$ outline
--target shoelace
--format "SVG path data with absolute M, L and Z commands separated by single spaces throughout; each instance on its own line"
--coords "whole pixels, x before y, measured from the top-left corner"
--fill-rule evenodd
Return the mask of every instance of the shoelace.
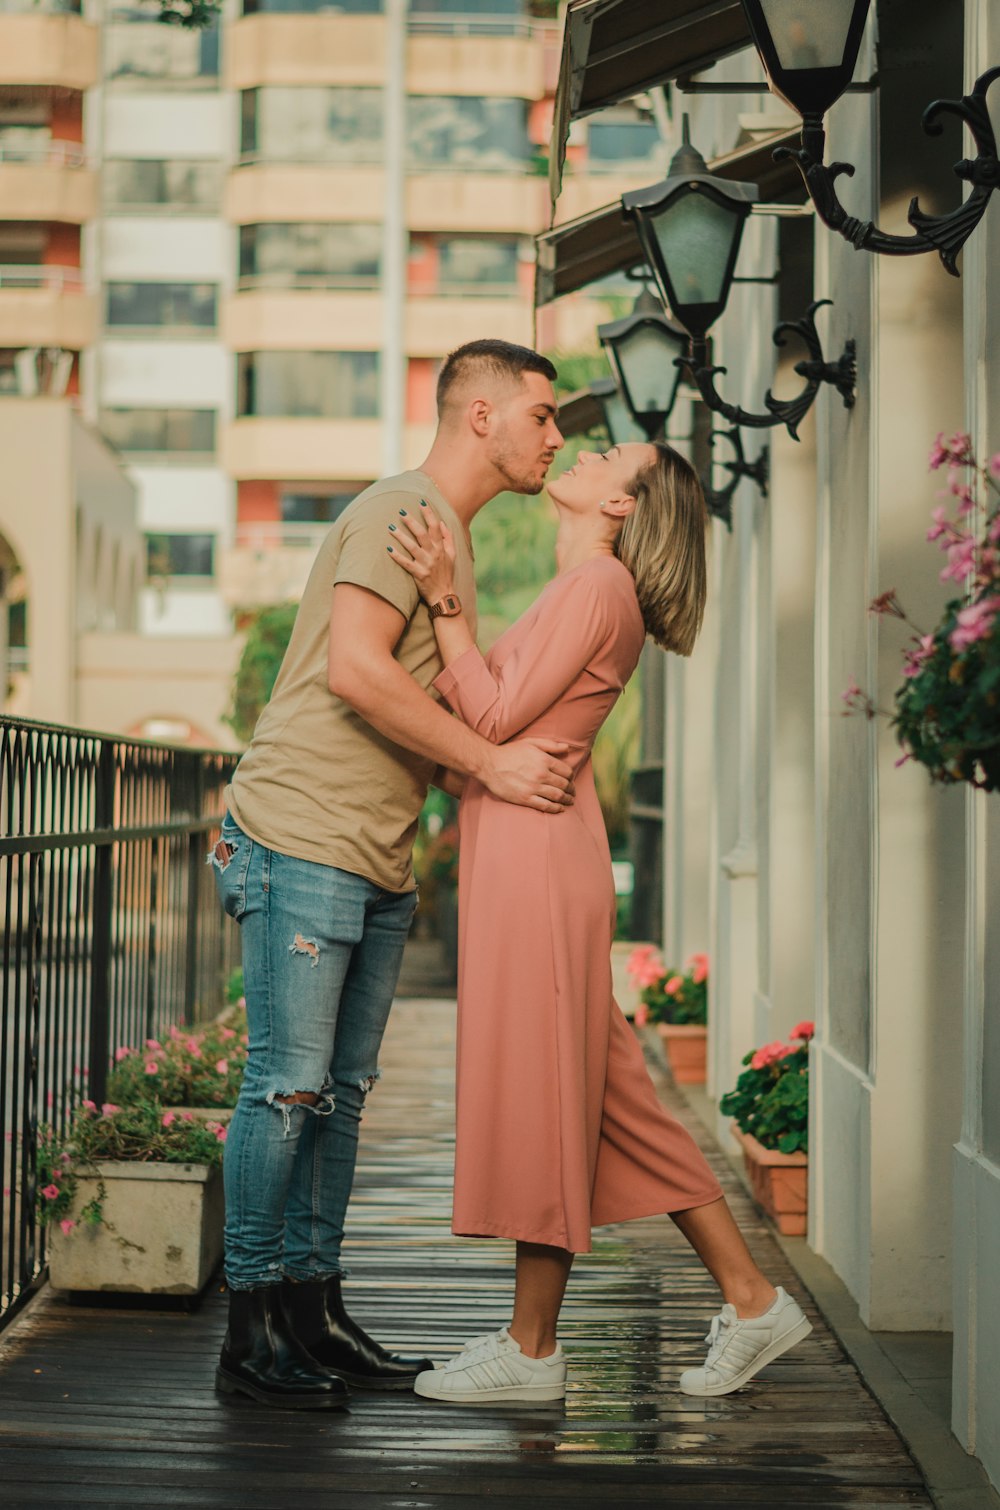
M 723 1349 L 728 1339 L 727 1335 L 731 1322 L 730 1318 L 720 1313 L 711 1319 L 710 1329 L 704 1340 L 710 1346 L 705 1366 L 710 1366 Z
M 455 1357 L 445 1364 L 445 1369 L 449 1371 L 466 1368 L 483 1361 L 487 1361 L 498 1356 L 502 1343 L 500 1332 L 495 1332 L 481 1338 L 473 1339 Z

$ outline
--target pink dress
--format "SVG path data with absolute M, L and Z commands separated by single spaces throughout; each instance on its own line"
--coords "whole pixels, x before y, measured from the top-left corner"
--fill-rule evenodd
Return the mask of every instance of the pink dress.
M 553 580 L 529 610 L 497 641 L 486 659 L 473 647 L 439 674 L 435 684 L 455 713 L 495 744 L 531 734 L 566 741 L 575 772 L 576 804 L 559 816 L 501 802 L 470 778 L 460 807 L 459 998 L 457 1057 L 457 1134 L 453 1230 L 456 1234 L 513 1238 L 587 1252 L 592 1226 L 707 1204 L 722 1195 L 712 1171 L 687 1131 L 664 1111 L 657 1098 L 638 1044 L 612 996 L 610 953 L 616 911 L 609 850 L 590 759 L 591 744 L 637 664 L 645 636 L 631 573 L 614 558 L 601 556 Z

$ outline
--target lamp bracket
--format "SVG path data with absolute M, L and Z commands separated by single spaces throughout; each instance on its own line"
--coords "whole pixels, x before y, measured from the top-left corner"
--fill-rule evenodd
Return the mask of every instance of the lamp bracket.
M 766 414 L 754 413 L 725 401 L 716 390 L 714 376 L 726 373 L 727 368 L 705 365 L 706 349 L 704 341 L 692 340 L 690 355 L 676 358 L 676 365 L 689 371 L 702 399 L 710 410 L 721 415 L 735 425 L 751 428 L 770 428 L 784 423 L 792 439 L 798 439 L 798 426 L 812 405 L 822 384 L 829 383 L 836 387 L 848 409 L 854 406 L 857 373 L 855 341 L 849 339 L 836 363 L 825 361 L 814 317 L 817 309 L 833 302 L 827 299 L 812 302 L 805 315 L 797 321 L 783 321 L 775 329 L 772 337 L 776 346 L 784 347 L 787 333 L 800 337 L 808 348 L 809 358 L 796 364 L 795 371 L 806 380 L 806 387 L 792 400 L 776 400 L 770 390 L 765 395 Z
M 722 520 L 730 532 L 732 528 L 732 500 L 742 478 L 749 478 L 757 483 L 763 497 L 767 498 L 769 475 L 769 450 L 767 446 L 763 446 L 754 462 L 746 462 L 740 429 L 734 428 L 730 430 L 712 430 L 711 440 L 724 439 L 733 447 L 734 460 L 722 463 L 723 468 L 731 474 L 731 480 L 720 490 L 713 489 L 703 481 L 703 489 L 709 514 Z
M 850 163 L 836 162 L 824 165 L 825 133 L 821 116 L 804 116 L 801 148 L 776 148 L 774 160 L 795 160 L 821 220 L 859 250 L 891 255 L 911 255 L 937 251 L 947 271 L 957 277 L 957 256 L 982 217 L 992 191 L 1000 186 L 1000 168 L 996 139 L 986 102 L 986 92 L 1000 74 L 1000 65 L 978 77 L 971 93 L 958 100 L 937 99 L 926 108 L 921 121 L 928 135 L 941 135 L 941 115 L 957 115 L 969 128 L 977 148 L 977 157 L 959 161 L 953 170 L 960 179 L 973 185 L 967 200 L 946 215 L 933 216 L 921 211 L 916 195 L 910 202 L 907 218 L 915 233 L 909 237 L 882 232 L 874 223 L 850 216 L 839 201 L 835 180 L 842 176 L 853 176 L 855 169 Z

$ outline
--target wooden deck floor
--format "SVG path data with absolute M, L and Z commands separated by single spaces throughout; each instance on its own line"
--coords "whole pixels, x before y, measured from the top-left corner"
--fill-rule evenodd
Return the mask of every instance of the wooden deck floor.
M 931 1506 L 913 1463 L 717 1154 L 712 1159 L 766 1272 L 799 1296 L 817 1326 L 810 1339 L 739 1395 L 703 1403 L 677 1393 L 676 1374 L 703 1354 L 702 1337 L 719 1302 L 713 1286 L 665 1217 L 602 1230 L 592 1255 L 577 1262 L 560 1331 L 570 1355 L 571 1390 L 564 1406 L 458 1408 L 405 1396 L 356 1394 L 348 1414 L 276 1413 L 250 1403 L 222 1403 L 213 1391 L 213 1367 L 224 1327 L 224 1295 L 216 1287 L 193 1314 L 73 1306 L 53 1298 L 19 1327 L 0 1353 L 0 1503 L 8 1510 L 30 1505 L 261 1510 L 298 1505 L 340 1510 L 504 1510 L 663 1507 L 684 1510 L 733 1508 Z M 437 1001 L 400 1001 L 394 1011 L 383 1059 L 384 1079 L 370 1100 L 351 1228 L 348 1292 L 354 1312 L 385 1342 L 445 1358 L 470 1336 L 501 1325 L 510 1317 L 510 1245 L 454 1239 L 449 1234 L 453 1005 Z

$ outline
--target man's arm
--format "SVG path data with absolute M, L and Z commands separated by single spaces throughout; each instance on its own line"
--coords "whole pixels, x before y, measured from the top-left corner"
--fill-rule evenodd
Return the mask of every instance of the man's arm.
M 405 618 L 392 604 L 365 588 L 342 582 L 334 588 L 328 651 L 328 682 L 331 691 L 387 738 L 438 764 L 476 778 L 500 799 L 557 814 L 572 800 L 569 790 L 572 770 L 562 758 L 566 744 L 541 738 L 517 741 L 497 747 L 465 726 L 434 701 L 394 657 L 393 652 L 405 626 Z

